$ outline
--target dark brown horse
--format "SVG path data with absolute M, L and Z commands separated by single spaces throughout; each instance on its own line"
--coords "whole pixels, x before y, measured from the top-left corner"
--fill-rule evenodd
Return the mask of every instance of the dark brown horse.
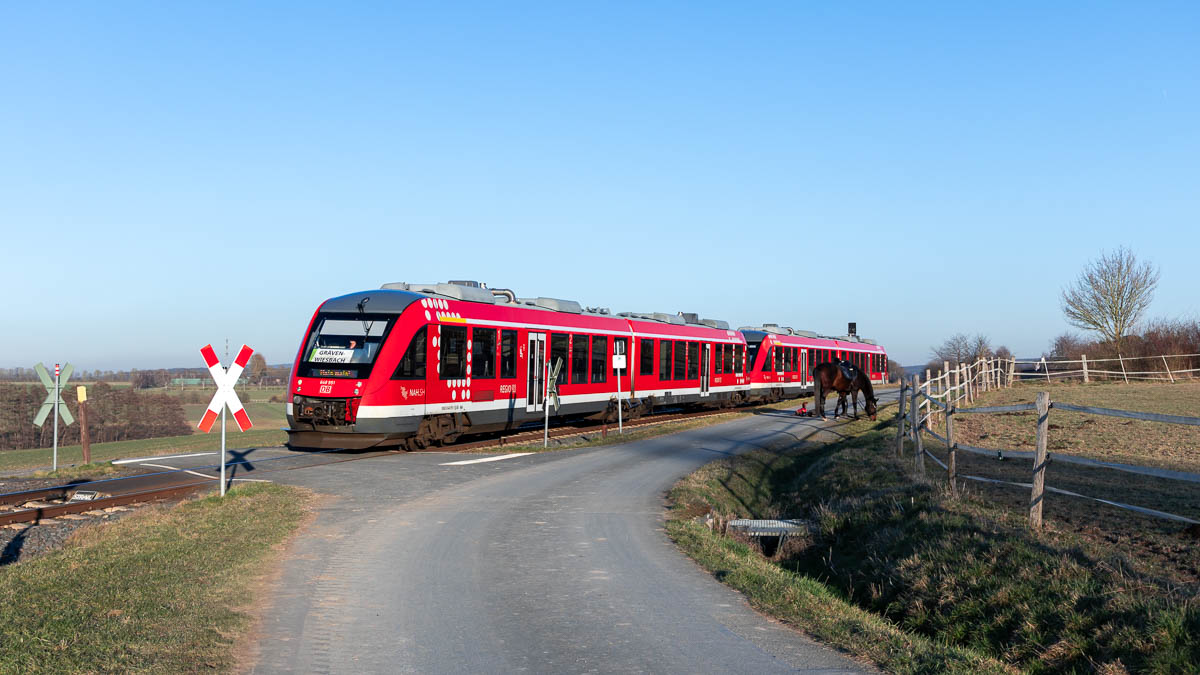
M 860 390 L 864 393 L 865 411 L 872 421 L 876 420 L 877 406 L 878 399 L 874 395 L 870 380 L 861 370 L 855 369 L 855 377 L 850 380 L 836 363 L 821 363 L 813 368 L 815 414 L 825 420 L 824 403 L 828 392 L 835 391 L 839 394 L 839 402 L 835 405 L 834 416 L 836 420 L 839 406 L 843 413 L 847 413 L 846 396 L 851 395 L 854 407 L 854 418 L 858 419 L 857 408 L 857 395 Z

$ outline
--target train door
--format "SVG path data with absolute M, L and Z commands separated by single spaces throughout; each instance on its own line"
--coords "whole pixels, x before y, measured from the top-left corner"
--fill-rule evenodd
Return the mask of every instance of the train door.
M 527 412 L 537 412 L 543 410 L 545 393 L 545 365 L 546 333 L 531 331 L 528 336 Z
M 800 380 L 802 385 L 807 385 L 809 377 L 808 361 L 807 357 L 809 349 L 805 348 L 799 348 L 800 370 Z
M 700 396 L 705 397 L 709 396 L 710 382 L 711 353 L 712 343 L 702 343 L 701 347 L 700 374 Z

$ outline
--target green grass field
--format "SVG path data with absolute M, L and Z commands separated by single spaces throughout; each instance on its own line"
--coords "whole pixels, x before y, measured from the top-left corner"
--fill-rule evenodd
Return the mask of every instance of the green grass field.
M 279 545 L 303 522 L 309 495 L 297 489 L 273 484 L 258 483 L 233 488 L 224 499 L 214 496 L 171 507 L 151 507 L 115 522 L 86 527 L 76 532 L 63 549 L 29 561 L 0 568 L 0 673 L 184 672 L 230 672 L 236 667 L 236 643 L 251 625 L 250 609 L 256 606 L 257 581 L 269 567 Z
M 286 426 L 286 409 L 284 403 L 254 402 L 248 402 L 243 400 L 243 404 L 252 422 L 256 428 L 265 428 L 270 427 L 277 428 Z M 207 403 L 184 403 L 183 405 L 185 416 L 189 426 L 194 429 L 202 417 L 207 407 Z M 227 423 L 235 425 L 231 418 Z
M 219 427 L 214 427 L 213 433 L 173 437 L 91 444 L 92 462 L 103 462 L 115 459 L 161 455 L 213 451 L 220 450 L 220 440 Z M 244 433 L 237 430 L 237 425 L 230 420 L 227 433 L 227 449 L 279 446 L 286 441 L 286 433 L 277 428 L 256 428 Z M 0 451 L 0 474 L 50 467 L 52 452 L 50 448 Z M 83 463 L 81 445 L 59 447 L 59 467 Z

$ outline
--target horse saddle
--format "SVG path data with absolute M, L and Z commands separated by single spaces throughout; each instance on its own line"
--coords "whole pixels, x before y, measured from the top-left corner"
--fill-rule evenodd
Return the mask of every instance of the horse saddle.
M 857 367 L 852 363 L 848 361 L 839 361 L 837 364 L 844 378 L 849 382 L 853 382 L 857 379 L 859 371 Z

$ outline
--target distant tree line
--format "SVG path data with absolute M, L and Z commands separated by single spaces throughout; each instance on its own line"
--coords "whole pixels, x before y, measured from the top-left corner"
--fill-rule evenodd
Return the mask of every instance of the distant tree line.
M 165 394 L 147 393 L 124 387 L 116 387 L 100 382 L 88 388 L 89 437 L 92 442 L 105 442 L 187 435 L 192 431 L 186 421 L 183 407 L 178 398 Z M 42 386 L 3 384 L 0 388 L 0 450 L 52 447 L 53 441 L 53 420 L 49 418 L 41 428 L 34 426 L 33 419 L 47 394 Z M 80 443 L 78 404 L 72 388 L 63 392 L 63 400 L 77 421 L 69 426 L 59 425 L 59 445 L 71 445 Z
M 210 380 L 210 375 L 206 368 L 136 369 L 125 371 L 77 369 L 71 379 L 71 383 L 88 382 L 128 383 L 135 389 L 149 389 L 169 386 L 176 378 Z M 238 383 L 244 384 L 265 385 L 285 385 L 290 377 L 291 364 L 269 366 L 262 354 L 254 353 Z M 39 378 L 32 367 L 16 367 L 12 368 L 0 368 L 0 382 L 38 382 Z M 53 363 L 46 366 L 52 371 Z
M 939 345 L 932 347 L 932 356 L 926 367 L 935 372 L 941 371 L 945 362 L 950 363 L 952 368 L 959 363 L 970 364 L 982 359 L 994 358 L 1007 359 L 1012 358 L 1012 353 L 1005 345 L 994 347 L 988 337 L 982 334 L 968 335 L 964 333 L 959 333 L 952 336 Z
M 1164 368 L 1160 356 L 1200 354 L 1200 321 L 1159 319 L 1147 323 L 1140 331 L 1124 335 L 1119 349 L 1115 340 L 1091 339 L 1072 333 L 1063 333 L 1053 340 L 1048 351 L 1043 355 L 1048 359 L 1078 359 L 1085 354 L 1090 359 L 1122 357 L 1139 361 L 1142 369 L 1154 370 Z M 1171 369 L 1188 369 L 1200 366 L 1187 364 L 1200 364 L 1200 358 L 1171 360 Z

